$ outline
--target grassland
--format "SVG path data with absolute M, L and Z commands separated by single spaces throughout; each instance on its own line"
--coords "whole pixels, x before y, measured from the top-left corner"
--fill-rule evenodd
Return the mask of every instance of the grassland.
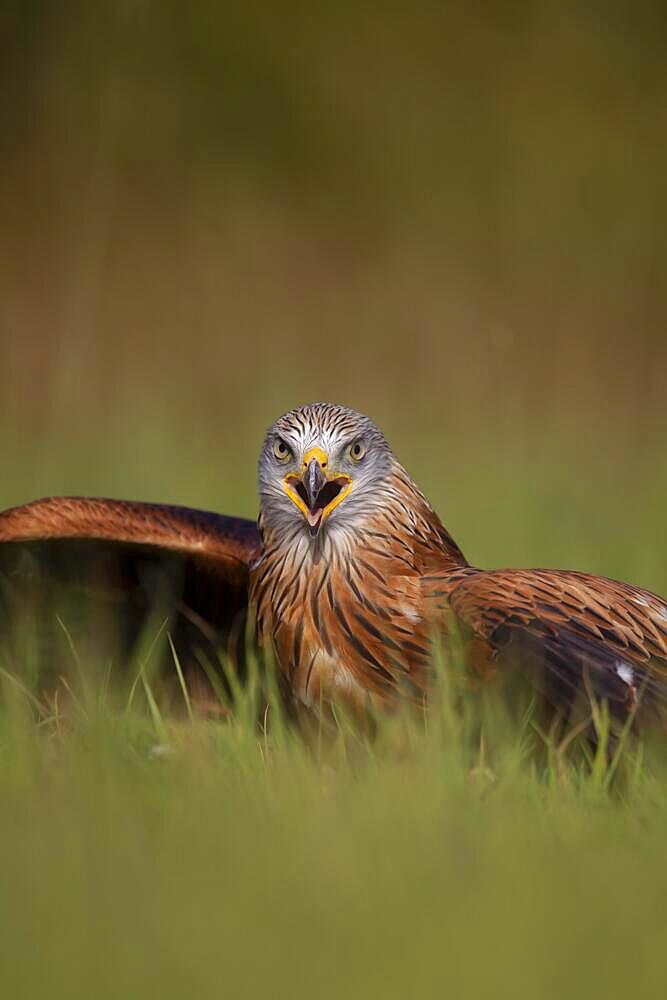
M 282 724 L 275 706 L 259 727 L 251 692 L 224 723 L 163 716 L 137 696 L 131 710 L 91 683 L 56 716 L 42 713 L 6 677 L 0 722 L 2 818 L 0 829 L 2 989 L 7 996 L 391 996 L 663 996 L 663 948 L 667 818 L 664 756 L 647 757 L 628 747 L 612 777 L 604 759 L 542 755 L 529 716 L 513 727 L 499 725 L 497 709 L 486 715 L 485 742 L 480 745 L 477 712 L 453 713 L 446 689 L 426 720 L 393 721 L 371 745 L 347 731 L 308 747 Z

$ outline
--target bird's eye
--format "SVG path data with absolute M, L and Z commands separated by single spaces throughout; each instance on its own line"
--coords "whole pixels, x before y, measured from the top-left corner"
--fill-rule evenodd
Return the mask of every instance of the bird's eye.
M 362 441 L 357 440 L 350 446 L 349 453 L 350 457 L 356 462 L 360 462 L 363 458 L 366 452 L 366 449 Z
M 284 462 L 290 457 L 291 451 L 289 447 L 282 438 L 275 438 L 273 445 L 273 454 L 278 461 Z

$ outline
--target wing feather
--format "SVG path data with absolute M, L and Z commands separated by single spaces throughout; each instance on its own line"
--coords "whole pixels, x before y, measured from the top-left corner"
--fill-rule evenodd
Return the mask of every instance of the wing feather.
M 633 705 L 639 693 L 647 706 L 667 704 L 667 602 L 651 592 L 614 580 L 573 572 L 541 570 L 502 570 L 471 573 L 451 591 L 450 606 L 461 623 L 488 643 L 501 663 L 514 662 L 532 674 L 537 683 L 539 673 L 549 695 L 560 704 L 571 704 L 576 692 L 589 680 L 596 696 L 607 700 L 619 713 Z
M 255 523 L 248 520 L 179 506 L 99 498 L 69 497 L 50 497 L 0 512 L 0 543 L 72 538 L 108 541 L 152 547 L 181 553 L 218 564 L 219 572 L 246 579 L 248 567 L 260 552 L 260 540 Z
M 256 525 L 251 521 L 183 507 L 98 498 L 52 497 L 0 512 L 0 632 L 5 640 L 28 606 L 42 630 L 53 629 L 57 608 L 65 608 L 70 621 L 83 617 L 83 606 L 96 622 L 102 614 L 113 623 L 115 653 L 121 658 L 129 655 L 153 609 L 158 606 L 169 616 L 171 631 L 183 660 L 193 664 L 193 649 L 239 640 L 239 618 L 247 610 L 249 569 L 261 550 Z M 87 630 L 106 635 L 110 628 Z

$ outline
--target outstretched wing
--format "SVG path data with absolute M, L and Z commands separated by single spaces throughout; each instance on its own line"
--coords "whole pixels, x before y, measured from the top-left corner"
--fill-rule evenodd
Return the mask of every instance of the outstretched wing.
M 166 614 L 173 637 L 180 637 L 182 648 L 196 642 L 222 645 L 236 629 L 247 606 L 249 567 L 259 554 L 260 542 L 255 522 L 192 509 L 159 504 L 93 498 L 57 497 L 41 500 L 0 513 L 0 628 L 6 634 L 26 606 L 32 607 L 32 620 L 51 625 L 65 608 L 68 625 L 85 604 L 87 620 L 106 618 L 105 634 L 112 622 L 118 658 L 128 653 L 153 609 Z
M 622 719 L 641 700 L 643 710 L 667 705 L 667 602 L 647 591 L 620 582 L 580 573 L 542 570 L 501 570 L 472 573 L 456 586 L 450 594 L 450 606 L 460 621 L 490 646 L 498 664 L 515 663 L 527 672 L 553 703 L 567 710 L 584 689 L 607 701 L 613 714 Z

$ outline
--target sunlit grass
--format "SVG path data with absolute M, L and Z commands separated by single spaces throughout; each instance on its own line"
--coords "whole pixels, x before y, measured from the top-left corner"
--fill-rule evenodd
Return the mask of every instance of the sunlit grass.
M 251 666 L 249 685 L 236 688 L 224 722 L 200 717 L 179 662 L 171 655 L 181 702 L 167 707 L 150 660 L 167 630 L 146 635 L 121 696 L 100 664 L 84 663 L 70 634 L 71 673 L 46 700 L 4 665 L 0 719 L 0 879 L 1 985 L 6 996 L 386 996 L 575 995 L 660 995 L 667 822 L 664 762 L 630 742 L 616 761 L 604 749 L 604 711 L 596 719 L 598 746 L 540 731 L 531 700 L 509 705 L 471 693 L 450 663 L 436 650 L 438 679 L 429 711 L 385 719 L 372 739 L 345 721 L 306 733 L 287 720 L 276 697 Z
M 0 987 L 8 996 L 405 996 L 657 996 L 661 997 L 664 888 L 667 881 L 667 765 L 664 748 L 625 743 L 620 754 L 604 751 L 604 717 L 597 748 L 582 735 L 544 726 L 528 696 L 509 703 L 462 692 L 454 663 L 442 662 L 443 686 L 428 715 L 388 720 L 370 741 L 339 715 L 340 727 L 306 733 L 285 721 L 274 699 L 267 712 L 260 687 L 237 688 L 231 713 L 202 718 L 184 666 L 173 657 L 165 617 L 149 620 L 128 663 L 101 647 L 80 608 L 56 603 L 61 622 L 18 619 L 8 637 L 12 656 L 3 655 L 0 724 L 0 933 L 3 946 Z M 483 565 L 553 565 L 602 572 L 667 592 L 661 533 L 664 504 L 664 463 L 658 443 L 649 469 L 641 452 L 620 477 L 565 446 L 514 458 L 442 444 L 426 454 L 417 421 L 408 416 L 400 456 L 425 488 L 471 561 Z M 156 489 L 100 445 L 107 481 L 71 476 L 77 450 L 62 446 L 64 491 L 109 492 L 190 502 L 232 513 L 240 509 L 228 489 L 227 428 L 205 468 L 185 450 L 175 453 L 145 428 L 137 439 L 152 461 L 147 474 Z M 17 474 L 8 484 L 27 500 L 32 481 Z M 56 681 L 46 698 L 37 683 L 44 670 Z M 252 466 L 256 444 L 245 427 L 243 448 Z M 166 656 L 170 681 L 168 693 L 155 667 Z M 191 494 L 190 467 L 198 466 L 201 485 Z M 251 483 L 241 511 L 255 510 Z M 219 682 L 213 697 L 222 704 L 226 687 Z

